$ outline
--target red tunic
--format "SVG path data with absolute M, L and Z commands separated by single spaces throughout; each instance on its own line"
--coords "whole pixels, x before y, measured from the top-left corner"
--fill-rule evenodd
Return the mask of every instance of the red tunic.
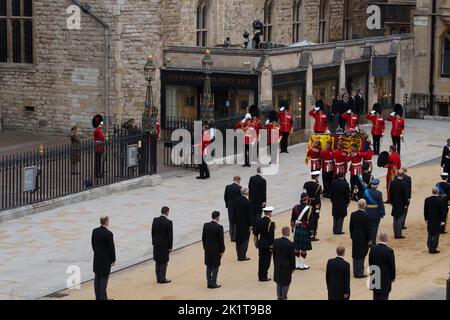
M 391 136 L 393 136 L 398 137 L 402 135 L 405 128 L 405 122 L 404 118 L 398 117 L 400 118 L 394 117 L 390 117 L 389 115 L 386 120 L 391 122 L 392 123 Z
M 269 124 L 264 126 L 265 127 L 263 128 L 267 130 L 267 136 L 268 144 L 275 144 L 279 143 L 279 124 L 270 123 Z M 278 133 L 278 134 L 271 134 L 273 133 Z M 274 130 L 274 132 L 271 131 Z
M 255 129 L 258 136 L 259 136 L 259 130 L 263 128 L 262 122 L 259 118 L 255 116 L 255 117 L 252 118 L 251 122 L 251 126 Z
M 334 172 L 334 166 L 333 151 L 331 148 L 327 148 L 321 152 L 320 156 L 322 163 L 322 168 L 324 173 Z
M 355 114 L 351 114 L 343 113 L 341 117 L 346 120 L 346 130 L 353 129 L 357 127 L 358 126 L 359 116 Z
M 368 163 L 369 165 L 369 169 L 371 173 L 373 168 L 372 163 L 373 152 L 372 149 L 368 149 L 367 151 L 361 153 L 363 158 L 363 163 Z
M 290 133 L 293 127 L 293 119 L 291 114 L 287 112 L 279 112 L 278 115 L 280 122 L 280 132 L 286 132 Z
M 389 183 L 394 179 L 397 172 L 401 167 L 401 162 L 400 155 L 397 153 L 393 153 L 389 155 L 387 168 L 388 168 L 386 179 L 387 185 L 388 191 L 389 189 Z
M 204 131 L 202 137 L 201 148 L 199 148 L 199 155 L 201 155 L 203 157 L 205 154 L 205 150 L 210 143 L 211 143 L 211 140 L 208 129 L 207 131 Z
M 317 133 L 323 133 L 326 131 L 327 127 L 327 122 L 328 120 L 326 114 L 325 114 L 322 112 L 316 112 L 313 110 L 309 112 L 309 115 L 315 119 L 314 127 L 314 131 Z
M 95 148 L 95 152 L 99 153 L 104 152 L 104 137 L 101 126 L 98 127 L 94 129 L 94 141 L 96 145 Z
M 257 133 L 252 122 L 252 120 L 246 120 L 245 124 L 240 121 L 236 124 L 235 129 L 236 130 L 240 129 L 243 131 L 244 135 L 244 144 L 248 145 L 252 143 L 256 138 Z
M 350 153 L 347 157 L 347 162 L 348 160 L 351 164 L 350 165 L 350 172 L 352 176 L 362 174 L 362 165 L 363 161 L 362 152 L 361 152 L 358 151 Z
M 347 172 L 347 154 L 346 152 L 342 150 L 337 149 L 333 151 L 332 155 L 334 160 L 335 166 L 334 171 L 336 175 L 339 173 L 343 172 L 345 175 Z
M 385 129 L 385 121 L 383 117 L 379 115 L 376 115 L 366 114 L 365 118 L 371 121 L 373 125 L 372 128 L 371 132 L 373 136 L 374 135 L 381 136 L 383 133 Z
M 310 159 L 310 161 L 311 171 L 315 171 L 320 170 L 321 166 L 321 161 L 320 157 L 321 153 L 321 149 L 308 149 L 307 153 L 307 157 L 311 158 Z

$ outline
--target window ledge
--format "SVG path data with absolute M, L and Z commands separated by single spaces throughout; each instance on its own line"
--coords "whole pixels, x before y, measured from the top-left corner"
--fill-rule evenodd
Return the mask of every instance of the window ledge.
M 19 72 L 30 73 L 35 72 L 35 66 L 32 64 L 27 64 L 9 63 L 0 63 L 0 72 L 4 71 L 13 72 Z

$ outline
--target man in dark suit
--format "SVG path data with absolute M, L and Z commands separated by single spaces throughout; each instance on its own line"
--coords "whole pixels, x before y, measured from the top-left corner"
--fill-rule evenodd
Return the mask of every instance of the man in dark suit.
M 220 288 L 222 285 L 217 284 L 217 279 L 219 268 L 221 264 L 221 259 L 225 251 L 224 237 L 224 233 L 223 226 L 219 225 L 220 213 L 221 212 L 215 211 L 212 214 L 212 221 L 204 224 L 202 236 L 202 241 L 205 254 L 205 262 L 206 268 L 207 286 L 209 289 L 213 289 Z
M 229 227 L 230 238 L 233 243 L 235 240 L 235 222 L 236 221 L 232 220 L 232 216 L 233 208 L 232 208 L 234 200 L 240 197 L 241 195 L 241 187 L 240 185 L 241 179 L 239 176 L 235 176 L 232 184 L 226 186 L 224 194 L 224 197 L 225 205 L 228 211 Z
M 337 179 L 333 180 L 331 187 L 330 198 L 332 202 L 333 229 L 333 234 L 338 235 L 344 234 L 343 230 L 342 232 L 344 219 L 347 215 L 347 209 L 350 202 L 351 195 L 349 183 L 345 180 L 344 173 L 339 173 Z
M 359 89 L 358 92 L 355 97 L 356 107 L 356 112 L 359 116 L 360 115 L 365 111 L 365 102 L 363 93 L 362 89 Z
M 373 290 L 373 300 L 388 300 L 392 288 L 392 284 L 395 280 L 396 276 L 395 255 L 393 250 L 387 246 L 388 237 L 386 233 L 382 232 L 379 238 L 380 242 L 376 245 L 372 246 L 369 255 L 369 264 L 373 272 L 370 277 L 374 279 L 370 283 L 370 290 Z
M 249 181 L 249 198 L 253 206 L 254 212 L 254 217 L 253 224 L 255 224 L 258 219 L 261 218 L 262 208 L 265 206 L 266 202 L 267 185 L 266 180 L 262 177 L 261 172 L 261 167 L 258 166 L 257 170 L 257 174 L 251 177 Z
M 389 190 L 389 198 L 392 205 L 393 226 L 395 238 L 400 239 L 406 238 L 402 234 L 402 230 L 405 217 L 405 209 L 408 204 L 407 186 L 403 179 L 404 175 L 404 171 L 400 168 L 397 178 L 390 183 Z
M 277 284 L 277 296 L 278 300 L 287 300 L 287 295 L 292 278 L 292 273 L 295 269 L 295 252 L 293 243 L 289 240 L 290 234 L 290 227 L 286 226 L 282 228 L 282 238 L 276 239 L 274 242 L 273 250 L 274 270 L 274 280 Z
M 371 224 L 369 215 L 366 212 L 366 208 L 367 204 L 365 200 L 363 199 L 358 201 L 358 211 L 352 213 L 350 220 L 350 236 L 352 240 L 353 273 L 355 278 L 365 278 L 367 275 L 364 274 L 364 261 L 367 254 L 369 250 L 369 245 L 371 241 Z
M 253 221 L 253 213 L 254 213 L 251 202 L 248 198 L 248 188 L 242 186 L 241 191 L 241 197 L 234 200 L 233 205 L 233 209 L 232 220 L 235 221 L 236 227 L 236 232 L 235 236 L 238 261 L 246 261 L 251 260 L 246 255 L 248 248 L 249 239 Z
M 436 186 L 432 190 L 432 196 L 425 199 L 424 206 L 424 217 L 427 224 L 428 237 L 427 244 L 430 254 L 436 254 L 441 252 L 437 250 L 439 242 L 439 238 L 441 230 L 441 225 L 445 225 L 445 217 L 447 209 L 446 203 L 442 199 L 439 195 L 439 190 Z
M 107 287 L 110 271 L 111 273 L 111 267 L 115 264 L 116 258 L 114 241 L 112 232 L 108 230 L 109 224 L 109 217 L 103 215 L 100 219 L 101 226 L 93 230 L 91 241 L 94 253 L 93 266 L 93 271 L 95 275 L 94 283 L 94 287 L 96 298 L 96 300 L 108 300 L 107 293 Z
M 345 247 L 338 247 L 336 251 L 337 253 L 337 258 L 329 259 L 327 264 L 326 271 L 326 279 L 328 294 L 328 300 L 349 300 L 350 296 L 350 264 L 344 260 L 345 251 Z
M 155 262 L 155 270 L 156 274 L 157 282 L 161 284 L 170 283 L 171 281 L 166 278 L 166 274 L 169 257 L 169 253 L 171 252 L 173 245 L 173 225 L 172 221 L 168 219 L 169 212 L 169 208 L 165 206 L 161 210 L 161 216 L 154 218 L 152 225 L 152 230 L 153 258 Z
M 407 200 L 408 198 L 407 204 L 405 208 L 405 216 L 403 222 L 402 230 L 408 229 L 407 228 L 405 225 L 409 207 L 411 199 L 412 193 L 412 180 L 410 176 L 408 175 L 407 174 L 407 169 L 408 168 L 404 167 L 402 169 L 404 173 L 403 181 L 406 183 L 406 188 Z
M 275 223 L 271 220 L 271 216 L 274 209 L 273 207 L 266 207 L 263 209 L 264 213 L 264 217 L 258 220 L 254 226 L 253 232 L 255 239 L 255 244 L 258 249 L 259 253 L 259 260 L 258 275 L 259 281 L 268 281 L 272 280 L 268 277 L 268 270 L 270 267 L 270 262 L 271 262 L 274 239 L 275 229 Z

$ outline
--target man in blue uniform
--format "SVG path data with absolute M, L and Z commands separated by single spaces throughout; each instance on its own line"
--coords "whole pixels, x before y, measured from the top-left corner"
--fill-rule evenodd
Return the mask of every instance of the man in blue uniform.
M 369 188 L 360 177 L 360 186 L 364 188 L 364 198 L 367 203 L 366 211 L 370 218 L 371 224 L 371 245 L 375 245 L 376 243 L 377 234 L 380 221 L 385 215 L 385 210 L 382 193 L 377 190 L 380 183 L 380 179 L 373 179 Z

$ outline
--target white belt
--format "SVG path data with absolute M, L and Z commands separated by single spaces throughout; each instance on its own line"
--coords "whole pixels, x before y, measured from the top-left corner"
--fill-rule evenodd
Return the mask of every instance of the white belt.
M 351 166 L 357 166 L 362 165 L 362 162 L 358 163 L 351 163 Z
M 321 159 L 319 158 L 311 158 L 311 161 L 318 161 Z
M 335 161 L 333 160 L 324 160 L 324 162 L 328 163 L 333 162 Z
M 372 160 L 363 160 L 363 162 L 372 162 Z

